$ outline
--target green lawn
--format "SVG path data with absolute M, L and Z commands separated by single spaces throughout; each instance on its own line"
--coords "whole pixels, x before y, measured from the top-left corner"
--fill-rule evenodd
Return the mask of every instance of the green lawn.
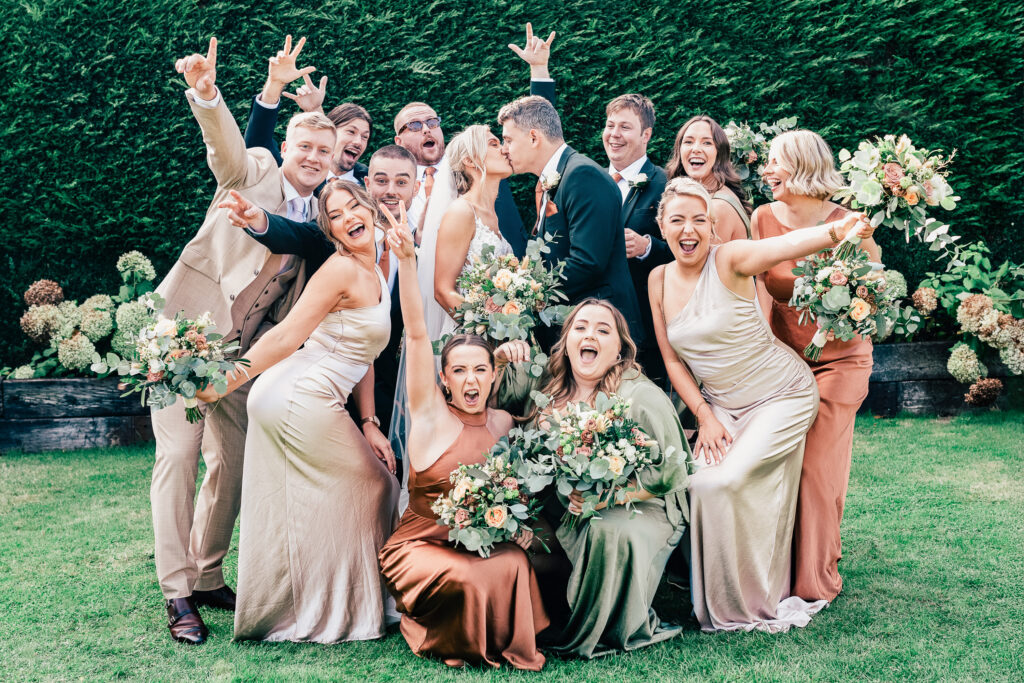
M 861 418 L 857 427 L 853 472 L 845 522 L 844 593 L 806 628 L 783 634 L 701 634 L 690 621 L 683 637 L 638 652 L 590 662 L 550 660 L 543 674 L 520 674 L 511 669 L 450 671 L 441 663 L 415 658 L 397 633 L 377 642 L 325 646 L 290 644 L 232 644 L 232 615 L 208 609 L 203 612 L 211 631 L 211 641 L 198 648 L 176 645 L 169 639 L 154 570 L 148 496 L 152 446 L 0 458 L 0 680 L 323 680 L 402 681 L 511 679 L 572 681 L 597 680 L 1024 680 L 1024 413 L 984 413 L 950 420 Z M 666 590 L 657 603 L 663 616 L 685 618 L 680 594 Z M 235 549 L 228 555 L 228 577 L 233 584 Z

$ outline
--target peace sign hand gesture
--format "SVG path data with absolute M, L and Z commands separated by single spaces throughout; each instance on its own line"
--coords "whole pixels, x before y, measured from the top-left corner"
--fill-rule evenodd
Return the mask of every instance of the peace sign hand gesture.
M 328 79 L 326 75 L 321 78 L 319 87 L 314 85 L 308 74 L 303 74 L 304 84 L 298 88 L 295 94 L 287 92 L 282 92 L 283 96 L 296 102 L 301 110 L 305 112 L 323 111 L 322 105 L 325 98 L 326 86 Z
M 292 82 L 315 71 L 316 67 L 311 66 L 300 68 L 296 66 L 297 59 L 303 48 L 306 41 L 306 37 L 301 37 L 292 51 L 292 38 L 290 34 L 286 36 L 283 49 L 277 52 L 276 56 L 269 59 L 268 68 L 268 80 L 279 85 L 283 88 Z
M 534 36 L 531 23 L 526 23 L 526 42 L 523 49 L 512 43 L 507 46 L 531 67 L 531 78 L 550 78 L 548 68 L 551 45 L 557 33 L 553 30 L 546 41 Z
M 379 205 L 382 212 L 391 226 L 387 233 L 388 244 L 393 254 L 399 258 L 401 262 L 412 261 L 415 265 L 415 242 L 409 227 L 406 211 L 403 203 L 399 202 L 400 216 L 398 222 L 383 204 Z
M 175 66 L 176 71 L 184 75 L 187 84 L 196 91 L 202 100 L 212 100 L 217 96 L 216 81 L 216 69 L 217 41 L 216 37 L 211 37 L 206 56 L 194 54 L 176 61 Z

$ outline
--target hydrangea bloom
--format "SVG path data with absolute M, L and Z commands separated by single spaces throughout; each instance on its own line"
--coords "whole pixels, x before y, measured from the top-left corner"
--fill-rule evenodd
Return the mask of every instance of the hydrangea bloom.
M 22 365 L 17 368 L 11 373 L 10 378 L 15 380 L 34 379 L 34 369 L 28 365 Z
M 135 350 L 135 338 L 139 332 L 149 321 L 151 313 L 143 302 L 135 300 L 123 303 L 118 307 L 115 315 L 116 325 L 116 332 L 111 342 L 112 350 L 123 358 L 131 358 Z
M 915 291 L 912 296 L 913 307 L 922 315 L 928 316 L 935 311 L 938 305 L 938 300 L 936 290 L 929 287 L 924 287 Z
M 63 290 L 57 282 L 47 279 L 42 279 L 33 283 L 26 291 L 23 296 L 26 304 L 30 306 L 39 306 L 49 304 L 55 305 L 60 303 L 64 298 Z
M 969 384 L 973 383 L 982 377 L 986 377 L 988 373 L 987 369 L 978 357 L 974 350 L 965 344 L 959 343 L 953 347 L 947 363 L 947 369 L 958 382 Z
M 974 294 L 965 298 L 957 308 L 957 320 L 963 331 L 972 334 L 977 334 L 983 324 L 983 319 L 993 308 L 993 302 L 991 298 L 982 294 Z
M 21 328 L 29 338 L 38 343 L 47 343 L 59 325 L 60 313 L 57 306 L 52 304 L 32 305 L 23 315 L 20 320 Z
M 92 341 L 96 342 L 110 334 L 114 328 L 114 321 L 113 317 L 114 305 L 110 296 L 103 294 L 98 294 L 86 299 L 79 308 L 81 315 L 80 331 Z
M 893 299 L 899 299 L 907 296 L 908 291 L 906 279 L 900 271 L 886 269 L 883 274 L 886 285 L 887 294 Z
M 125 253 L 120 256 L 116 264 L 117 270 L 125 277 L 132 275 L 142 280 L 154 280 L 156 276 L 155 270 L 150 260 L 143 254 L 137 250 L 133 250 Z
M 77 371 L 86 369 L 91 365 L 96 349 L 92 342 L 84 334 L 76 333 L 58 343 L 58 360 L 67 370 Z

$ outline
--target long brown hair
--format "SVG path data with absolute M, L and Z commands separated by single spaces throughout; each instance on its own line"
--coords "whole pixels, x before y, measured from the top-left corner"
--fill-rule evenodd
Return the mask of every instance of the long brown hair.
M 335 247 L 338 252 L 342 252 L 343 247 L 340 241 L 335 238 L 331 232 L 327 208 L 327 199 L 336 192 L 343 190 L 350 193 L 360 206 L 367 208 L 373 216 L 373 225 L 369 229 L 379 228 L 386 233 L 387 227 L 381 208 L 373 200 L 364 188 L 356 183 L 346 180 L 335 179 L 328 182 L 322 190 L 318 198 L 318 204 L 320 208 L 317 218 L 317 225 L 322 233 Z
M 599 382 L 594 392 L 614 393 L 618 390 L 625 372 L 634 369 L 638 372 L 643 372 L 636 360 L 638 348 L 630 335 L 627 321 L 621 312 L 608 301 L 591 297 L 584 300 L 573 309 L 563 324 L 559 338 L 552 348 L 545 374 L 546 380 L 542 385 L 541 392 L 549 396 L 554 404 L 559 405 L 567 401 L 577 390 L 566 348 L 566 340 L 577 316 L 584 307 L 593 305 L 602 307 L 611 312 L 620 340 L 620 357 Z M 535 406 L 529 418 L 535 417 L 538 411 Z
M 712 133 L 712 137 L 716 150 L 716 159 L 711 171 L 712 175 L 716 179 L 717 186 L 714 191 L 724 186 L 734 193 L 748 216 L 753 212 L 753 206 L 749 200 L 731 160 L 731 151 L 727 135 L 722 127 L 712 118 L 706 115 L 697 115 L 688 120 L 679 130 L 676 136 L 670 160 L 666 165 L 666 173 L 669 179 L 686 176 L 680 149 L 687 129 L 696 122 L 705 122 L 709 124 Z

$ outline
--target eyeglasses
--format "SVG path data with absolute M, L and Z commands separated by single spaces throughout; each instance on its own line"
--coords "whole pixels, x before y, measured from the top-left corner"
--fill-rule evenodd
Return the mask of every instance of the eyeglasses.
M 413 132 L 420 132 L 425 127 L 429 129 L 434 129 L 439 127 L 441 123 L 440 117 L 432 117 L 422 121 L 416 120 L 410 121 L 403 125 L 397 133 L 400 134 L 407 129 Z

